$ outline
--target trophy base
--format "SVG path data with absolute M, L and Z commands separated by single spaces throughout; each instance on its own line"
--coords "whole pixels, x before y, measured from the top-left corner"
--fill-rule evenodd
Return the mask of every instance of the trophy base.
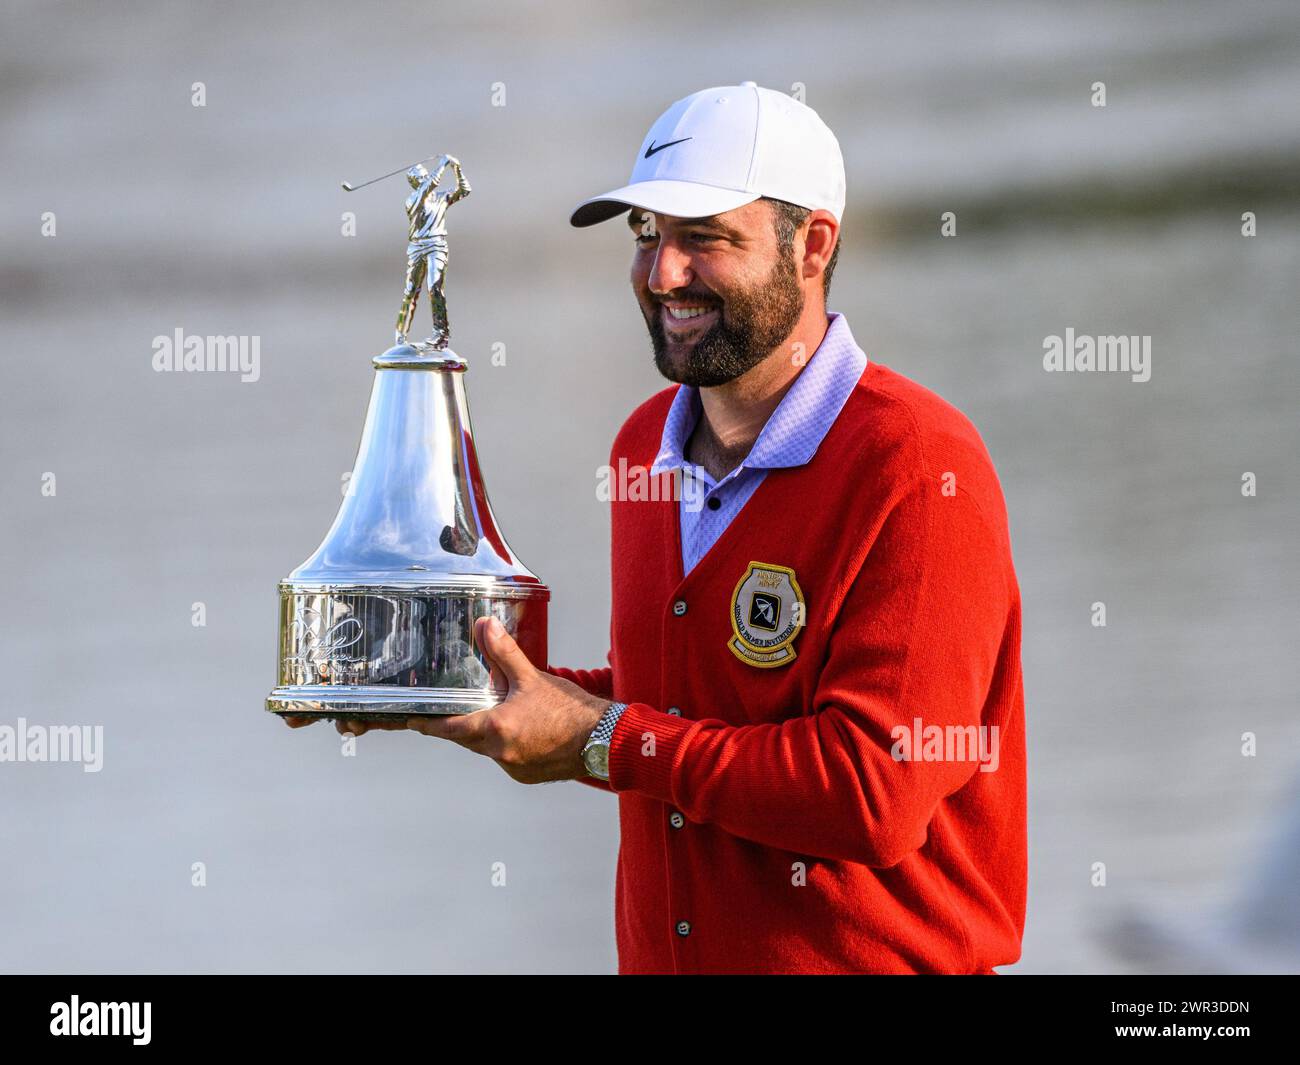
M 462 715 L 497 706 L 504 701 L 504 696 L 489 692 L 471 692 L 463 689 L 403 688 L 386 686 L 300 685 L 275 688 L 266 700 L 266 710 L 279 715 L 314 717 L 332 720 L 349 719 L 400 721 L 412 716 L 437 716 Z

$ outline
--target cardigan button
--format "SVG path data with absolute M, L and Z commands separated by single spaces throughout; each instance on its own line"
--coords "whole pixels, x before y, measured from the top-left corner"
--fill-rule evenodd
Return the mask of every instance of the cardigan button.
M 690 923 L 686 921 L 679 921 L 676 926 L 676 931 L 678 935 L 684 937 L 689 935 L 691 928 Z
M 679 617 L 685 614 L 687 610 L 687 603 L 683 600 L 677 600 L 673 605 L 673 613 Z
M 681 813 L 675 811 L 670 815 L 669 822 L 672 828 L 677 829 L 681 829 L 685 823 L 685 819 Z
M 682 715 L 682 710 L 677 707 L 669 707 L 666 712 L 669 715 L 681 717 Z

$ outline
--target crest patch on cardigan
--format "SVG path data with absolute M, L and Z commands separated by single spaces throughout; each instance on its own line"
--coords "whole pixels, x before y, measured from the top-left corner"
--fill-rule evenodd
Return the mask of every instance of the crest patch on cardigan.
M 796 658 L 793 643 L 805 621 L 805 602 L 793 569 L 773 564 L 751 561 L 736 586 L 731 601 L 731 622 L 734 635 L 727 647 L 744 663 L 759 668 L 771 668 L 787 664 Z

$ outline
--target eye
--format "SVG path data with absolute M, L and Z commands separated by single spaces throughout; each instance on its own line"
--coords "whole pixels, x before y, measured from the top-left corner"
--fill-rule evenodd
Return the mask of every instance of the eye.
M 708 232 L 700 231 L 696 231 L 690 235 L 692 242 L 698 244 L 709 243 L 714 242 L 720 239 L 717 235 Z

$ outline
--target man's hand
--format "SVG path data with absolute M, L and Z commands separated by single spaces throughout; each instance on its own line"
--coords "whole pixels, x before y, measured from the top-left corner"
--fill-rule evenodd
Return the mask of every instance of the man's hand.
M 580 753 L 610 702 L 591 695 L 572 683 L 537 669 L 495 618 L 478 618 L 474 625 L 475 644 L 483 649 L 491 665 L 493 682 L 508 684 L 508 698 L 496 707 L 464 715 L 410 717 L 404 722 L 335 721 L 335 728 L 342 734 L 360 735 L 371 730 L 410 729 L 431 736 L 448 739 L 496 761 L 514 780 L 529 784 L 581 778 L 586 775 Z M 286 716 L 285 723 L 294 728 L 311 723 L 315 718 Z

